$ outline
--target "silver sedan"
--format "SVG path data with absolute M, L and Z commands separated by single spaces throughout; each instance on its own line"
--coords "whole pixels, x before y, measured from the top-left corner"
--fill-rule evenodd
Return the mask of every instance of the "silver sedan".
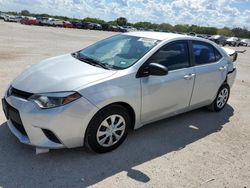
M 79 147 L 84 145 L 96 152 L 101 153 L 110 151 L 116 148 L 125 140 L 129 129 L 136 129 L 148 123 L 205 106 L 214 111 L 219 111 L 224 108 L 229 98 L 230 90 L 235 78 L 236 70 L 233 62 L 236 58 L 231 59 L 227 52 L 212 42 L 200 38 L 175 34 L 155 32 L 132 32 L 114 36 L 103 40 L 76 52 L 48 59 L 30 67 L 17 77 L 10 85 L 6 92 L 2 102 L 8 126 L 12 133 L 23 143 L 36 146 L 37 152 L 45 152 L 50 149 Z

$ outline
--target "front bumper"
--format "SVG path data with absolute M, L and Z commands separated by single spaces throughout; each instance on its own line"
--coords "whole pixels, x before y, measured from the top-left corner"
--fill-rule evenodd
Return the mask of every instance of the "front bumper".
M 5 114 L 7 118 L 7 123 L 10 130 L 22 143 L 42 148 L 56 149 L 65 147 L 70 148 L 83 146 L 84 142 L 84 137 L 87 126 L 89 122 L 98 109 L 92 104 L 82 97 L 81 98 L 66 105 L 60 107 L 48 109 L 41 109 L 37 107 L 34 103 L 29 101 L 25 99 L 14 96 L 5 96 L 4 99 L 7 103 L 2 102 L 3 107 L 5 110 Z M 6 103 L 8 107 L 18 111 L 10 115 L 6 113 Z M 20 120 L 21 121 L 15 120 L 19 114 Z

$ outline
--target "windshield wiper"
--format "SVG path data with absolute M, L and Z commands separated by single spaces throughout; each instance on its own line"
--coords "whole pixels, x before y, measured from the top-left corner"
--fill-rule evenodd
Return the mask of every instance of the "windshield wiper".
M 109 71 L 110 67 L 106 65 L 108 64 L 104 64 L 97 60 L 86 56 L 80 55 L 78 52 L 77 54 L 77 58 L 80 60 L 90 64 L 96 66 L 96 65 L 105 69 L 108 69 Z

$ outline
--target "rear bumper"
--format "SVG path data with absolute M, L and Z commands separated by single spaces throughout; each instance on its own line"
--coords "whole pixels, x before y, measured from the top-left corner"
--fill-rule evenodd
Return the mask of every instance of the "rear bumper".
M 70 148 L 83 146 L 84 142 L 84 137 L 87 126 L 89 122 L 98 109 L 93 105 L 83 98 L 83 97 L 69 104 L 56 108 L 43 110 L 38 108 L 34 103 L 24 99 L 18 97 L 12 96 L 6 97 L 6 95 L 4 99 L 10 107 L 17 111 L 12 117 L 5 114 L 7 118 L 7 123 L 10 130 L 19 140 L 22 143 L 42 148 L 57 149 L 67 147 L 65 148 Z M 20 121 L 15 121 L 16 117 L 20 116 Z
M 227 83 L 229 84 L 230 88 L 232 87 L 236 77 L 237 71 L 235 67 L 232 71 L 228 72 L 227 79 Z

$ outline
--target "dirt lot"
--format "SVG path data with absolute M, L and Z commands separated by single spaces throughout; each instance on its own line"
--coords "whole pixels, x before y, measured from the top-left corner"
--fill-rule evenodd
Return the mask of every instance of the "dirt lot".
M 83 148 L 56 150 L 46 154 L 36 156 L 34 148 L 20 143 L 9 131 L 2 111 L 0 111 L 0 187 L 84 187 L 88 186 L 99 187 L 220 187 L 250 187 L 250 128 L 249 124 L 250 118 L 250 47 L 245 54 L 240 55 L 237 65 L 238 73 L 236 82 L 231 92 L 229 103 L 224 110 L 218 113 L 211 113 L 204 109 L 197 110 L 145 126 L 137 131 L 131 132 L 124 144 L 116 150 L 110 153 L 100 155 L 91 153 Z M 74 51 L 103 38 L 115 34 L 109 32 L 89 31 L 69 29 L 29 26 L 13 23 L 5 23 L 0 20 L 0 95 L 2 96 L 10 81 L 30 64 L 36 63 L 45 58 Z

